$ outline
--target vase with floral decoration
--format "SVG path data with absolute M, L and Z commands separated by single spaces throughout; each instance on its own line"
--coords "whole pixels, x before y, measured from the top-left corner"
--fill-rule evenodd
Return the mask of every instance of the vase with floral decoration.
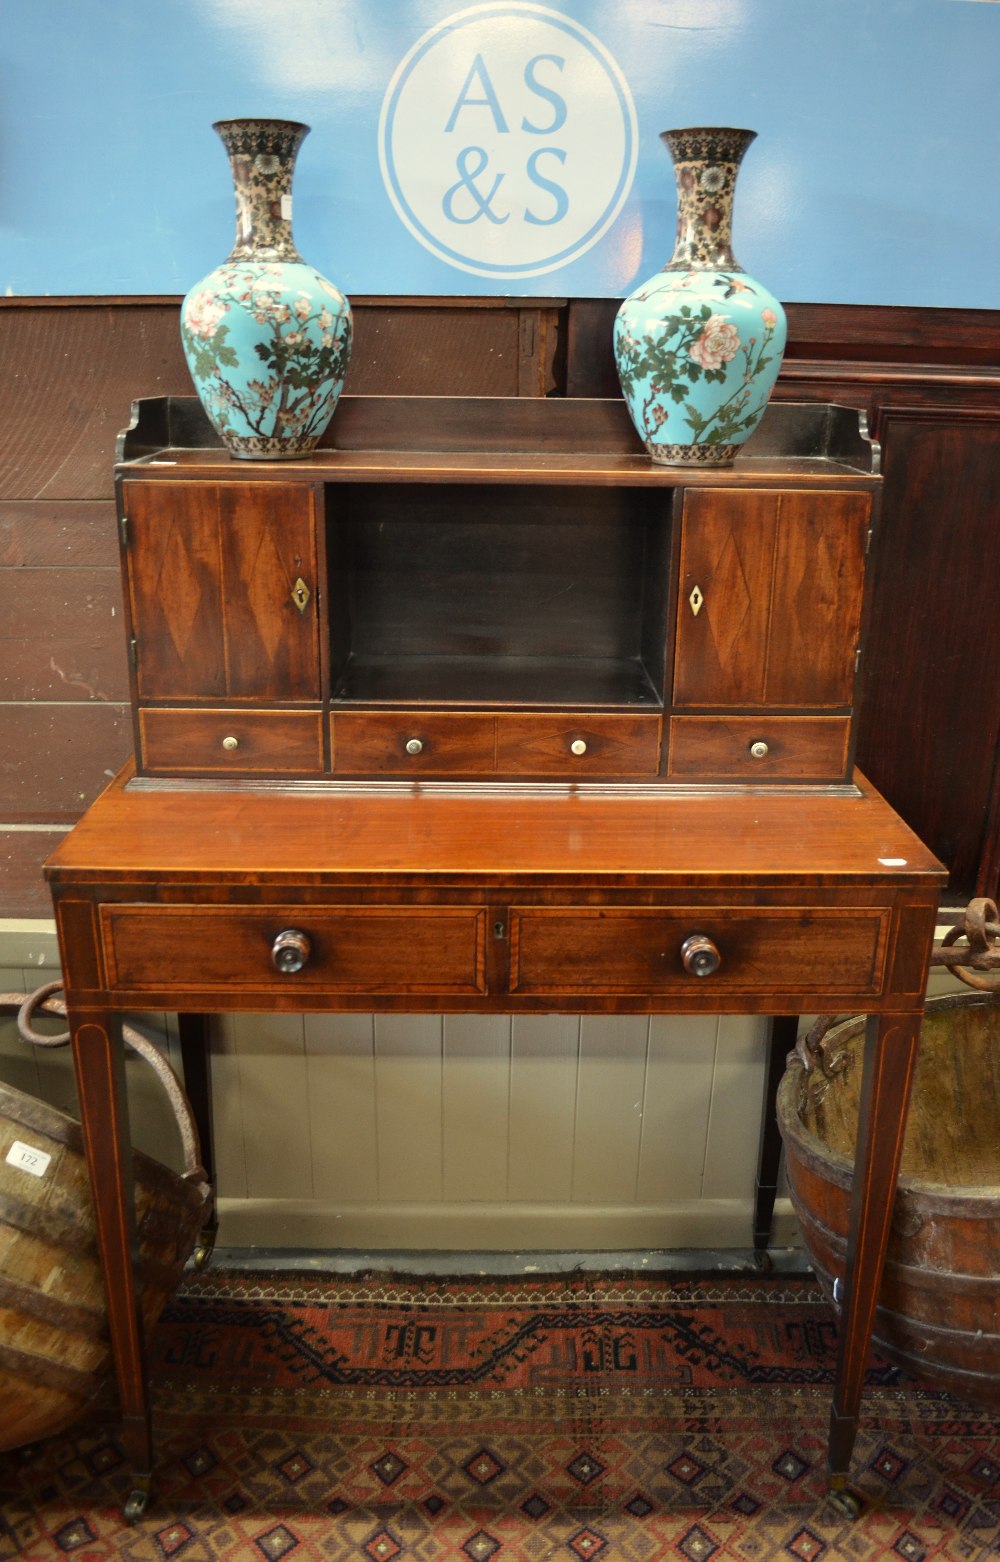
M 296 156 L 309 127 L 289 120 L 233 119 L 214 124 L 228 152 L 236 197 L 236 240 L 228 259 L 190 290 L 181 307 L 181 331 L 184 350 L 200 400 L 224 445 L 236 457 L 261 460 L 301 457 L 313 449 L 330 421 L 342 389 L 352 342 L 352 315 L 345 295 L 299 255 L 292 238 L 292 181 Z
M 614 347 L 617 372 L 629 412 L 651 458 L 658 463 L 682 466 L 728 466 L 759 423 L 779 372 L 786 339 L 785 314 L 777 299 L 743 270 L 733 255 L 731 240 L 734 189 L 741 161 L 756 132 L 729 128 L 687 128 L 661 134 L 674 162 L 678 194 L 678 225 L 674 253 L 664 269 L 632 292 L 622 305 L 615 320 Z

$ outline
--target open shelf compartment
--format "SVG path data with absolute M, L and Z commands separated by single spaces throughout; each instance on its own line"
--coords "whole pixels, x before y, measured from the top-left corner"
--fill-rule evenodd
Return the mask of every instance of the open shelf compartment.
M 328 490 L 327 539 L 330 584 L 331 686 L 335 703 L 657 708 L 663 703 L 672 496 L 669 491 L 456 484 L 438 490 L 411 483 L 382 487 L 344 484 Z

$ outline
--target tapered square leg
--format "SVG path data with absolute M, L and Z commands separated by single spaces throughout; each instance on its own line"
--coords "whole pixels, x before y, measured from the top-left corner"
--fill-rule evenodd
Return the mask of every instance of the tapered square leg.
M 905 1123 L 923 1014 L 921 1008 L 914 1013 L 871 1016 L 867 1023 L 864 1062 L 860 1096 L 858 1133 L 835 1384 L 828 1447 L 828 1467 L 832 1487 L 842 1486 L 850 1465 L 856 1435 L 861 1397 L 890 1231 L 896 1185 L 902 1154 Z
M 97 1239 L 105 1282 L 111 1344 L 121 1403 L 124 1447 L 134 1478 L 133 1506 L 140 1493 L 148 1493 L 152 1464 L 151 1422 L 146 1381 L 145 1349 L 135 1265 L 137 1247 L 132 1160 L 124 1069 L 124 1050 L 120 1016 L 106 1010 L 79 1010 L 69 1005 L 68 1012 L 82 1130 L 94 1204 Z

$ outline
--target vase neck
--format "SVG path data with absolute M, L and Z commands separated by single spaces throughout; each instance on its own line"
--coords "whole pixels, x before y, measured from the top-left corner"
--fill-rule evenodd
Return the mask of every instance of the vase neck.
M 296 122 L 280 120 L 247 119 L 222 121 L 214 126 L 225 146 L 229 159 L 236 199 L 236 238 L 229 260 L 261 260 L 302 261 L 292 237 L 292 183 L 297 152 L 310 127 Z
M 665 131 L 662 137 L 674 161 L 678 198 L 678 222 L 674 252 L 665 270 L 689 270 L 708 269 L 735 272 L 742 271 L 732 251 L 732 217 L 735 186 L 741 160 L 757 132 L 726 128 Z

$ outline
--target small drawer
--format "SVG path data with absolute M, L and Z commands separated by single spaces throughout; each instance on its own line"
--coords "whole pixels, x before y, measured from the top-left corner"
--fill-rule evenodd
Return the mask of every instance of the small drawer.
M 332 769 L 335 775 L 486 775 L 494 773 L 495 721 L 493 716 L 410 710 L 378 712 L 337 712 L 331 717 Z
M 760 717 L 673 717 L 670 722 L 670 738 L 667 775 L 673 779 L 728 779 L 751 782 L 762 780 L 840 781 L 847 777 L 850 731 L 850 720 L 845 717 L 766 716 Z
M 319 711 L 216 709 L 143 709 L 138 711 L 143 769 L 148 773 L 176 775 L 221 774 L 317 775 L 323 773 L 322 717 Z
M 656 713 L 637 715 L 597 714 L 566 715 L 562 714 L 498 715 L 496 771 L 502 775 L 535 775 L 571 780 L 589 777 L 656 776 L 660 766 L 661 717 Z
M 123 990 L 156 992 L 166 987 L 190 996 L 256 991 L 323 990 L 330 993 L 384 995 L 411 993 L 481 995 L 486 992 L 486 911 L 476 907 L 347 906 L 242 908 L 193 906 L 105 906 L 101 908 L 102 942 L 110 983 Z
M 670 908 L 624 907 L 598 909 L 572 908 L 512 908 L 510 915 L 511 992 L 552 996 L 682 993 L 726 993 L 755 998 L 788 992 L 875 994 L 882 988 L 889 923 L 889 911 L 877 908 Z

